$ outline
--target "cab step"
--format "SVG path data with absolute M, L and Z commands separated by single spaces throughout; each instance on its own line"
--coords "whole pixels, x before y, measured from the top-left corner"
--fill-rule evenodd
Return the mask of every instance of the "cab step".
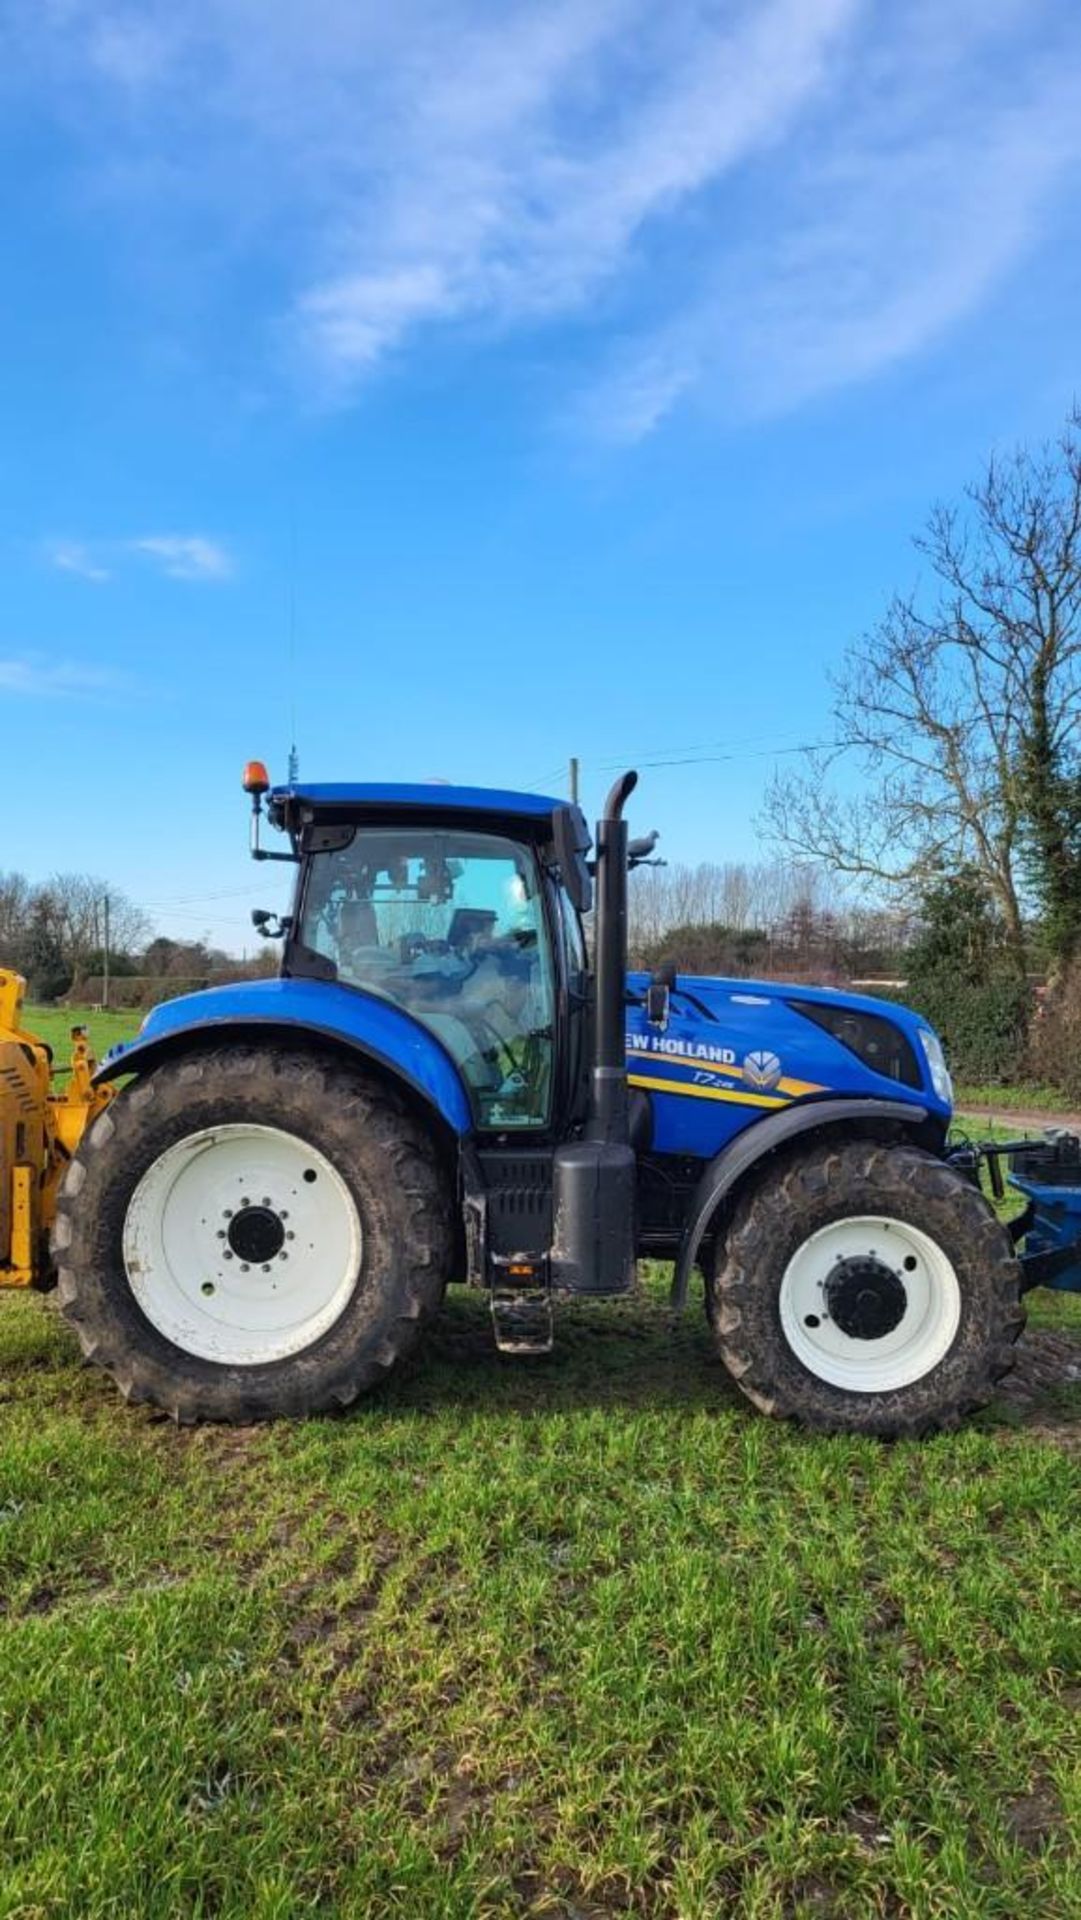
M 495 1343 L 500 1352 L 519 1355 L 550 1353 L 553 1347 L 553 1318 L 551 1294 L 548 1282 L 547 1264 L 522 1256 L 512 1259 L 496 1257 L 492 1263 L 490 1302 Z

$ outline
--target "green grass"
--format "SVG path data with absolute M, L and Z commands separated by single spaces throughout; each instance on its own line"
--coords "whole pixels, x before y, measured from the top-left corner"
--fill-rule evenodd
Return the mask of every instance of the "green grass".
M 633 1304 L 563 1309 L 551 1360 L 513 1363 L 493 1353 L 483 1302 L 456 1293 L 417 1362 L 351 1417 L 258 1429 L 179 1432 L 146 1410 L 127 1410 L 104 1375 L 85 1369 L 51 1301 L 0 1296 L 0 1920 L 291 1920 L 294 1915 L 463 1920 L 516 1916 L 882 1920 L 1063 1920 L 1081 1910 L 1081 1866 L 1069 1842 L 1081 1819 L 1081 1387 L 1059 1382 L 1002 1400 L 959 1434 L 904 1446 L 808 1436 L 757 1417 L 728 1384 L 697 1312 L 671 1328 L 659 1272 Z M 1031 1305 L 1037 1338 L 1081 1356 L 1081 1299 L 1038 1294 Z M 62 1055 L 70 1014 L 31 1014 Z M 90 1016 L 99 1049 L 122 1034 Z
M 85 1025 L 88 1029 L 92 1048 L 99 1060 L 114 1042 L 134 1037 L 143 1016 L 139 1011 L 124 1010 L 97 1012 L 88 1009 L 47 1007 L 26 1003 L 22 1014 L 23 1028 L 44 1040 L 52 1049 L 55 1062 L 59 1065 L 66 1064 L 70 1056 L 71 1030 L 74 1025 Z
M 962 1084 L 955 1089 L 955 1104 L 959 1110 L 991 1110 L 998 1108 L 1009 1111 L 1056 1114 L 1073 1111 L 1078 1106 L 1059 1089 L 1038 1083 Z
M 909 1446 L 810 1437 L 754 1416 L 728 1385 L 696 1313 L 671 1330 L 658 1276 L 633 1305 L 565 1309 L 551 1360 L 512 1363 L 492 1352 L 482 1301 L 455 1296 L 417 1363 L 352 1417 L 259 1429 L 182 1431 L 122 1404 L 103 1375 L 85 1369 L 48 1300 L 0 1299 L 0 1914 L 6 1918 L 286 1920 L 301 1914 L 478 1920 L 483 1916 L 868 1916 L 1067 1916 L 1081 1911 L 1081 1868 L 1067 1836 L 1081 1816 L 1081 1681 L 1077 1611 L 1081 1564 L 1078 1390 L 991 1411 L 960 1434 Z M 1081 1300 L 1040 1305 L 1038 1319 L 1081 1338 Z

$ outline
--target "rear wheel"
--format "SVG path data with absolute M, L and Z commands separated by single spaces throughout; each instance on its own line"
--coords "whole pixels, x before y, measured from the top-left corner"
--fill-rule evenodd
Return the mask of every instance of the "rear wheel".
M 859 1141 L 819 1147 L 770 1169 L 740 1202 L 706 1290 L 708 1311 L 723 1361 L 743 1391 L 761 1410 L 823 1428 L 892 1436 L 951 1426 L 991 1397 L 996 1381 L 1009 1370 L 1024 1319 L 1019 1297 L 1020 1271 L 1009 1237 L 976 1189 L 944 1163 L 912 1147 Z
M 119 1095 L 88 1131 L 61 1189 L 54 1238 L 61 1304 L 87 1355 L 111 1373 L 129 1399 L 157 1402 L 177 1419 L 249 1420 L 343 1407 L 372 1385 L 413 1345 L 421 1324 L 442 1298 L 451 1242 L 448 1194 L 429 1139 L 393 1095 L 358 1071 L 308 1055 L 229 1045 L 164 1065 Z

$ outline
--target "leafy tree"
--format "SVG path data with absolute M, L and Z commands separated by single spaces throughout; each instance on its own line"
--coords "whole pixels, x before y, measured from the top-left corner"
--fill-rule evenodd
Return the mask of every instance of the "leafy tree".
M 921 904 L 922 926 L 908 954 L 904 999 L 924 1015 L 940 1034 L 953 1068 L 963 1078 L 980 1081 L 1011 1080 L 1021 1069 L 1030 1005 L 1029 989 L 1016 968 L 1005 922 L 980 871 L 971 865 L 952 873 L 940 873 L 925 889 Z
M 21 964 L 27 978 L 30 994 L 33 999 L 50 1002 L 66 994 L 72 982 L 72 969 L 65 957 L 60 924 L 55 903 L 46 892 L 41 892 L 34 899 L 30 907 L 21 956 Z

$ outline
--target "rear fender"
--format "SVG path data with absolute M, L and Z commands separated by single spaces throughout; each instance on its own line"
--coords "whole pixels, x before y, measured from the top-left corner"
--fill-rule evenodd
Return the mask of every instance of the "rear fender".
M 765 1157 L 797 1138 L 839 1128 L 849 1135 L 881 1129 L 900 1133 L 933 1151 L 942 1149 L 944 1129 L 939 1118 L 915 1103 L 861 1098 L 836 1098 L 800 1103 L 774 1113 L 736 1136 L 704 1169 L 693 1196 L 676 1263 L 671 1294 L 671 1306 L 681 1310 L 686 1304 L 691 1274 L 709 1231 L 739 1187 Z
M 151 1010 L 136 1041 L 112 1049 L 97 1071 L 96 1082 L 140 1074 L 197 1045 L 217 1045 L 230 1039 L 273 1045 L 307 1042 L 350 1052 L 396 1082 L 459 1139 L 472 1130 L 472 1113 L 458 1068 L 438 1038 L 407 1013 L 385 1000 L 335 984 L 299 979 L 271 979 L 220 987 L 168 1001 Z

